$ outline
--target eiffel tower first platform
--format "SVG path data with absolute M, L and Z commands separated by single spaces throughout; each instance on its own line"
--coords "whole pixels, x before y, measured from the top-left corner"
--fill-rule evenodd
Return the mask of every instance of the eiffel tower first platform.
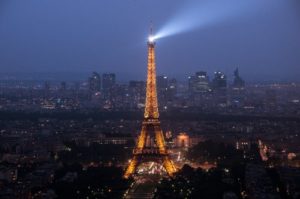
M 143 162 L 154 161 L 162 164 L 166 171 L 169 176 L 172 176 L 176 170 L 175 166 L 169 156 L 168 150 L 166 148 L 165 142 L 159 119 L 158 102 L 157 98 L 156 77 L 155 52 L 155 43 L 151 28 L 149 37 L 148 42 L 148 60 L 147 73 L 146 96 L 146 100 L 144 114 L 144 118 L 142 124 L 142 128 L 135 147 L 133 151 L 133 157 L 129 163 L 124 175 L 124 179 L 129 177 L 136 172 L 137 166 Z

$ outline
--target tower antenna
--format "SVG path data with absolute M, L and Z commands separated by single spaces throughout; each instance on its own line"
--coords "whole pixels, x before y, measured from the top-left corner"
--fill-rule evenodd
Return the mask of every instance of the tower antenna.
M 153 34 L 153 23 L 154 22 L 150 21 L 150 36 L 154 35 Z

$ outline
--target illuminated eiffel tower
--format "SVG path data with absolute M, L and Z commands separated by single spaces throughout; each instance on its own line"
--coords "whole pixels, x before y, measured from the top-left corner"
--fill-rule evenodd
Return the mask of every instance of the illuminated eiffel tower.
M 148 59 L 147 74 L 146 97 L 146 101 L 144 113 L 144 118 L 141 131 L 137 141 L 136 147 L 133 151 L 133 157 L 130 162 L 125 172 L 124 177 L 127 178 L 136 172 L 136 170 L 139 164 L 146 161 L 153 160 L 157 162 L 161 162 L 166 171 L 169 176 L 171 176 L 177 171 L 172 161 L 169 157 L 169 154 L 166 148 L 164 137 L 161 128 L 159 117 L 158 105 L 156 83 L 156 76 L 155 53 L 155 43 L 151 28 L 150 32 L 150 36 L 148 42 Z

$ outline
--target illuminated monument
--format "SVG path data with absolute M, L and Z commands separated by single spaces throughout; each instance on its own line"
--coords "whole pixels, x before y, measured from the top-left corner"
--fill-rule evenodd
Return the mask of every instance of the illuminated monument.
M 155 44 L 154 37 L 152 34 L 152 28 L 148 42 L 148 59 L 147 74 L 146 97 L 146 101 L 144 114 L 144 118 L 141 131 L 137 141 L 136 147 L 133 151 L 133 157 L 128 166 L 123 177 L 127 178 L 133 174 L 134 174 L 139 164 L 146 162 L 150 160 L 158 162 L 161 162 L 166 171 L 169 176 L 172 176 L 176 170 L 175 166 L 169 157 L 169 155 L 165 145 L 164 137 L 161 128 L 159 117 L 156 82 L 156 76 L 155 53 Z

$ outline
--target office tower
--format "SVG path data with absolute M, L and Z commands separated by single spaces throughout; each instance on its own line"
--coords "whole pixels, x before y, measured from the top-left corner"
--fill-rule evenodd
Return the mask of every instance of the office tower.
M 212 85 L 214 94 L 214 98 L 216 105 L 222 106 L 226 106 L 228 105 L 227 94 L 227 78 L 225 74 L 219 71 L 218 71 L 214 73 L 214 80 L 213 78 Z
M 245 83 L 243 79 L 240 77 L 238 68 L 236 68 L 234 72 L 234 79 L 232 87 L 238 89 L 243 89 L 245 87 Z
M 102 75 L 102 89 L 105 91 L 112 89 L 115 86 L 116 82 L 116 75 L 113 73 L 106 73 Z
M 99 92 L 101 89 L 101 80 L 100 76 L 97 72 L 93 72 L 91 77 L 90 77 L 88 82 L 89 84 L 89 90 L 92 92 Z
M 189 79 L 189 88 L 190 94 L 203 93 L 208 92 L 210 90 L 209 83 L 209 77 L 208 77 L 206 72 L 202 71 L 198 72 L 196 72 L 194 76 L 190 76 Z
M 245 81 L 240 77 L 238 68 L 237 67 L 234 71 L 234 78 L 233 83 L 231 88 L 230 97 L 231 100 L 230 101 L 232 106 L 235 107 L 240 107 L 244 105 L 245 97 Z

